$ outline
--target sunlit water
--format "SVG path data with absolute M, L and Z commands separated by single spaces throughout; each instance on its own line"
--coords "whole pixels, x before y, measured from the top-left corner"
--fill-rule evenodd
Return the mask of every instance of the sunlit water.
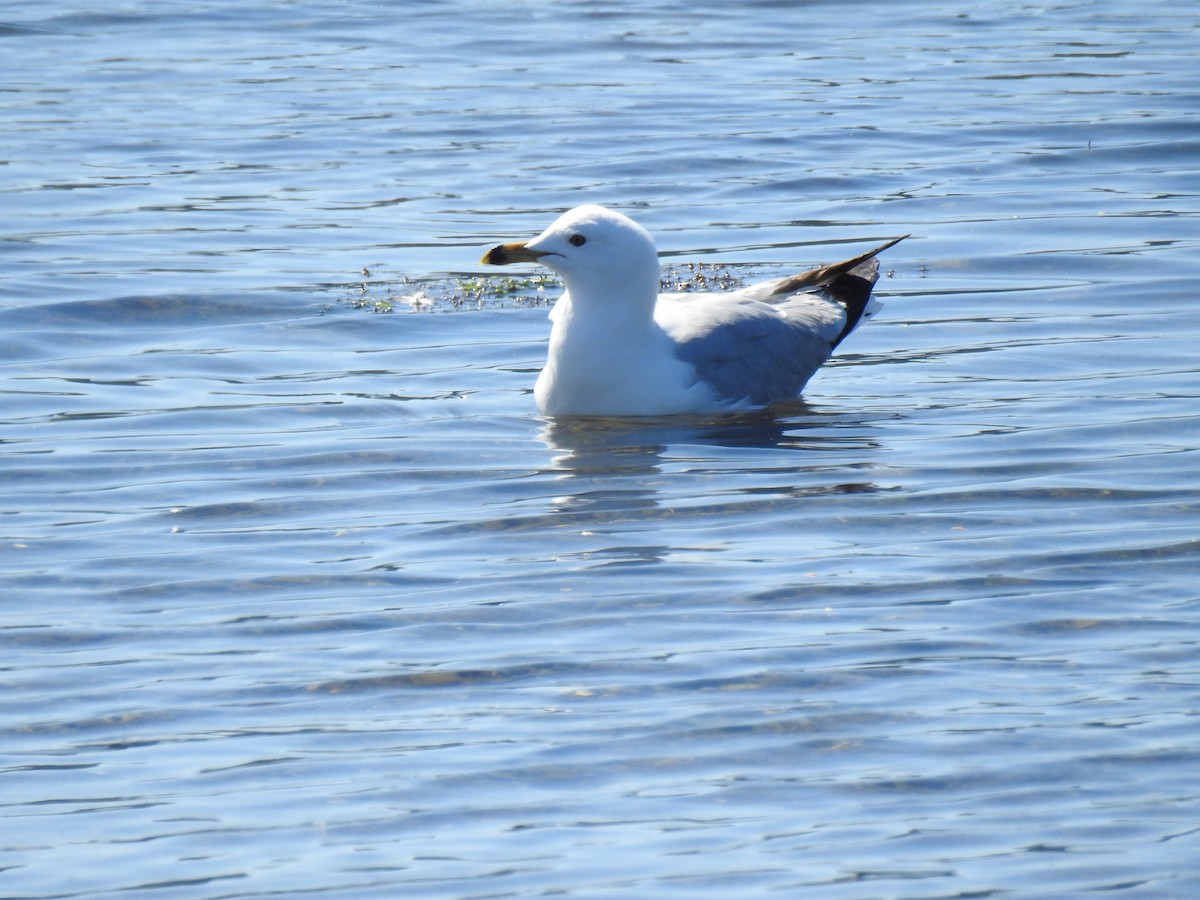
M 1200 240 L 1195 48 L 1200 15 L 1187 4 L 659 3 L 161 4 L 8 4 L 0 17 L 0 250 L 1 704 L 0 895 L 16 897 L 519 896 L 708 897 L 1194 896 L 1200 889 L 1200 518 L 1196 303 Z M 795 407 L 741 418 L 574 422 L 538 419 L 531 394 L 549 325 L 534 285 L 477 303 L 468 285 L 488 244 L 535 235 L 563 208 L 597 201 L 633 214 L 657 234 L 667 263 L 722 262 L 743 278 L 775 276 L 911 231 L 885 258 L 881 315 L 848 341 Z

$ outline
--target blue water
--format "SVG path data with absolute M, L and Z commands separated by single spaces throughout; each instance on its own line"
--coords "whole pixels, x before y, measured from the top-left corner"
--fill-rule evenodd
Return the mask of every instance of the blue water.
M 69 1 L 0 6 L 0 687 L 0 897 L 899 897 L 1194 896 L 1200 889 L 1200 520 L 1196 286 L 1200 278 L 1200 149 L 1195 60 L 1200 14 L 1185 3 L 658 3 L 123 3 L 103 11 Z M 739 279 L 779 276 L 911 231 L 884 259 L 881 314 L 846 342 L 796 406 L 769 415 L 575 423 L 538 418 L 530 391 L 544 356 L 550 286 L 527 280 L 480 293 L 478 255 L 492 243 L 535 235 L 563 209 L 588 201 L 624 210 L 656 233 L 666 264 L 723 263 Z

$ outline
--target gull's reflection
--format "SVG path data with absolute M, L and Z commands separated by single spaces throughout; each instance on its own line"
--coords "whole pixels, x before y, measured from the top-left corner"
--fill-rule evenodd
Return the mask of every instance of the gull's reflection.
M 551 467 L 559 486 L 549 501 L 552 516 L 597 543 L 576 556 L 590 565 L 625 565 L 660 561 L 679 551 L 678 541 L 661 542 L 697 517 L 744 514 L 748 510 L 805 496 L 878 490 L 877 485 L 860 479 L 874 455 L 873 429 L 856 416 L 814 411 L 799 401 L 785 410 L 716 416 L 677 416 L 653 418 L 568 418 L 547 420 L 539 436 L 552 454 Z M 604 541 L 619 535 L 620 543 L 609 545 Z M 793 453 L 755 453 L 755 449 Z M 843 479 L 853 471 L 854 481 Z
M 806 449 L 818 444 L 828 445 L 832 440 L 827 434 L 822 438 L 808 432 L 830 424 L 830 415 L 817 414 L 800 400 L 784 408 L 733 414 L 622 418 L 565 418 L 548 420 L 539 437 L 556 455 L 553 460 L 554 467 L 577 475 L 649 472 L 657 470 L 667 446 L 696 445 L 715 447 L 778 448 Z

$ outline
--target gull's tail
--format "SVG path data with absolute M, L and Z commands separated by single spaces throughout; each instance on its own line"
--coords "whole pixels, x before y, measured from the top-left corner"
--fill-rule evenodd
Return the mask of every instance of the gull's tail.
M 871 293 L 878 276 L 878 254 L 911 235 L 903 235 L 882 244 L 868 251 L 845 261 L 821 267 L 784 279 L 777 284 L 772 292 L 772 296 L 783 297 L 807 289 L 818 288 L 823 295 L 845 306 L 847 313 L 845 325 L 833 344 L 834 348 L 856 327 L 866 313 L 870 310 Z

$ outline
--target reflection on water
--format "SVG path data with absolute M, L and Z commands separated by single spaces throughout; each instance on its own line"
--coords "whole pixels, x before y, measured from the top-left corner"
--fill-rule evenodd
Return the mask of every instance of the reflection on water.
M 849 418 L 813 410 L 802 399 L 766 410 L 709 416 L 688 415 L 636 418 L 563 418 L 547 420 L 539 437 L 550 450 L 559 452 L 554 465 L 572 470 L 604 473 L 610 466 L 615 470 L 625 470 L 629 465 L 628 458 L 660 453 L 668 447 L 694 445 L 717 448 L 787 449 L 812 452 L 868 449 L 873 445 L 869 437 L 843 432 L 850 427 Z
M 554 511 L 573 514 L 575 524 L 591 520 L 597 524 L 605 515 L 660 514 L 665 518 L 677 516 L 680 501 L 695 505 L 696 497 L 677 497 L 669 475 L 676 470 L 713 479 L 704 504 L 710 515 L 737 515 L 749 498 L 814 496 L 826 492 L 857 493 L 877 490 L 876 484 L 859 481 L 826 482 L 826 471 L 830 455 L 866 454 L 875 447 L 870 436 L 853 433 L 842 415 L 818 414 L 798 400 L 787 408 L 719 416 L 676 416 L 649 418 L 566 418 L 546 421 L 538 437 L 553 454 L 552 471 L 567 474 L 570 480 L 557 479 L 562 494 L 554 498 Z M 781 480 L 773 484 L 730 484 L 730 476 L 739 472 L 771 473 Z M 775 450 L 768 459 L 746 457 L 745 453 L 723 454 L 722 450 Z M 743 499 L 726 499 L 730 494 Z

